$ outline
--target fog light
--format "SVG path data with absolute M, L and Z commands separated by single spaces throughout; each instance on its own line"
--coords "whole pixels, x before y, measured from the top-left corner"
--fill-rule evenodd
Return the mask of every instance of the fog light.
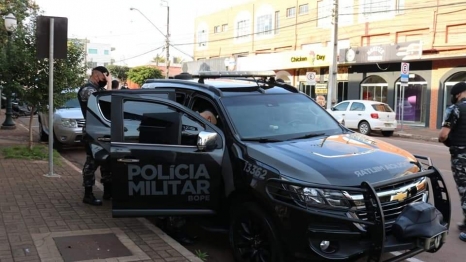
M 61 141 L 66 141 L 67 137 L 65 136 L 61 136 L 60 140 L 61 138 Z
M 330 241 L 322 241 L 320 244 L 320 249 L 325 252 L 326 251 L 327 251 L 330 245 Z

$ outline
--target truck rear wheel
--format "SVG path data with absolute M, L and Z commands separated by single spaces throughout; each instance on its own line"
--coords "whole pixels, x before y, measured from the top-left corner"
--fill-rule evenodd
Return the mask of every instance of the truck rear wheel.
M 283 261 L 283 251 L 277 231 L 270 216 L 259 206 L 254 203 L 244 203 L 232 212 L 232 216 L 229 233 L 230 245 L 232 249 L 235 260 L 239 262 L 248 261 L 275 262 L 279 262 Z

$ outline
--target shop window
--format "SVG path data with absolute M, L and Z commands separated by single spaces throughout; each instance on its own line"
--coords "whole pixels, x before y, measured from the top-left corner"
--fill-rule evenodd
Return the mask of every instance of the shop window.
M 428 84 L 423 77 L 416 74 L 410 74 L 408 85 L 403 87 L 400 82 L 400 79 L 396 82 L 394 102 L 397 119 L 409 122 L 418 123 L 425 123 L 427 115 L 427 107 L 429 106 L 427 103 L 427 88 Z
M 361 92 L 360 99 L 365 100 L 376 101 L 380 102 L 387 103 L 387 97 L 388 83 L 381 77 L 376 75 L 372 75 L 365 79 L 361 85 Z

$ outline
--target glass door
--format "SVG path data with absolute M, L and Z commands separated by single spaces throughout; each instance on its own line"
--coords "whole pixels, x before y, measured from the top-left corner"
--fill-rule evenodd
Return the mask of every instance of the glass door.
M 451 89 L 454 85 L 458 83 L 459 82 L 446 82 L 445 84 L 444 91 L 443 108 L 442 113 L 443 111 L 442 117 L 442 121 L 445 114 L 446 108 L 451 105 L 450 96 L 451 96 L 450 93 Z
M 346 82 L 338 82 L 337 100 L 337 103 L 348 99 L 348 82 L 344 81 Z
M 315 90 L 315 86 L 310 86 L 312 85 L 307 84 L 307 82 L 300 82 L 299 85 L 299 91 L 300 91 L 311 97 L 315 99 L 316 97 Z
M 425 123 L 427 103 L 426 101 L 427 93 L 427 82 L 409 82 L 406 86 L 402 87 L 400 82 L 396 82 L 395 93 L 394 109 L 396 113 L 396 117 L 399 121 L 423 124 Z

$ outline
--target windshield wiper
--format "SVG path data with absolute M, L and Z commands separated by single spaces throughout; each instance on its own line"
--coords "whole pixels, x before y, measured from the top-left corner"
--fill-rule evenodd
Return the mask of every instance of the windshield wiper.
M 287 140 L 304 139 L 320 136 L 325 135 L 325 133 L 308 133 L 308 134 L 298 137 L 290 139 Z
M 242 139 L 242 141 L 250 141 L 264 143 L 282 142 L 284 141 L 282 140 L 277 139 L 261 138 L 248 138 L 246 139 Z

